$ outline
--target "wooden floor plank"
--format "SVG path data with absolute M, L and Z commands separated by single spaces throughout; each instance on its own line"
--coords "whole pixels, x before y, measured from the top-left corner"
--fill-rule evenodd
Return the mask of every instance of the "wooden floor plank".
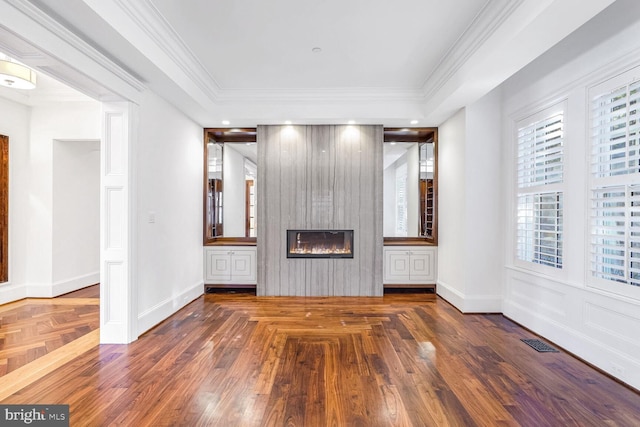
M 519 341 L 533 335 L 500 315 L 463 315 L 442 300 L 402 294 L 375 298 L 262 298 L 242 293 L 230 295 L 208 294 L 196 300 L 130 345 L 101 345 L 87 349 L 35 382 L 20 385 L 2 399 L 2 403 L 69 403 L 72 425 L 269 426 L 423 426 L 640 425 L 640 395 L 565 353 L 538 353 Z
M 90 349 L 97 347 L 99 343 L 99 330 L 95 330 L 77 339 L 72 342 L 49 353 L 37 359 L 37 363 L 26 364 L 3 376 L 0 382 L 0 401 L 36 381 L 72 360 Z
M 25 366 L 99 329 L 99 299 L 88 297 L 99 293 L 98 285 L 68 294 L 66 298 L 29 298 L 6 304 L 0 306 L 0 378 Z M 78 344 L 69 348 L 71 352 L 75 352 Z M 42 363 L 49 365 L 48 359 L 43 359 Z

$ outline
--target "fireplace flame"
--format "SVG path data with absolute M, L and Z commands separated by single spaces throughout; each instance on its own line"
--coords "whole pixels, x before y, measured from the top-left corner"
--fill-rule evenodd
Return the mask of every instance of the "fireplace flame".
M 351 238 L 345 236 L 346 232 L 341 230 L 335 231 L 312 231 L 298 232 L 288 231 L 290 238 L 288 238 L 289 242 L 289 254 L 305 256 L 344 255 L 349 258 L 353 256 L 351 245 L 352 245 Z

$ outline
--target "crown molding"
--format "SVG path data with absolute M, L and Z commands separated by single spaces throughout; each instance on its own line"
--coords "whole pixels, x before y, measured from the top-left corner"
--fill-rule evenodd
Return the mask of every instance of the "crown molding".
M 293 89 L 287 88 L 266 90 L 258 88 L 222 88 L 162 14 L 150 0 L 142 0 L 134 2 L 123 0 L 113 0 L 119 9 L 171 60 L 175 66 L 195 84 L 197 88 L 215 104 L 224 105 L 247 102 L 264 103 L 333 102 L 404 102 L 415 103 L 424 102 L 425 98 L 421 88 L 412 89 L 398 88 L 335 88 L 321 89 L 307 88 Z
M 28 62 L 32 63 L 37 61 L 41 61 L 47 59 L 44 55 L 39 52 L 36 52 L 31 49 L 28 51 L 24 49 L 24 46 L 20 47 L 6 41 L 0 39 L 0 51 L 10 58 L 18 60 L 24 63 Z
M 214 78 L 206 69 L 158 9 L 148 0 L 131 1 L 123 0 L 114 0 L 114 4 L 153 41 L 160 50 L 173 61 L 177 68 L 181 70 L 210 100 L 215 101 L 220 91 L 220 87 Z
M 217 99 L 217 103 L 224 104 L 243 103 L 247 102 L 258 103 L 288 103 L 311 102 L 324 102 L 328 103 L 337 102 L 345 103 L 390 102 L 412 103 L 419 104 L 425 102 L 423 92 L 419 89 L 389 88 L 325 88 L 319 89 L 311 88 L 266 90 L 257 88 L 249 88 L 245 89 L 221 89 Z
M 145 89 L 144 83 L 111 60 L 60 23 L 33 4 L 26 0 L 5 0 L 7 3 L 45 29 L 56 36 L 61 40 L 118 78 L 139 93 Z M 64 64 L 79 72 L 73 65 Z
M 425 99 L 429 98 L 443 87 L 458 71 L 466 62 L 495 32 L 513 13 L 525 0 L 496 0 L 487 2 L 462 35 L 456 41 L 435 68 L 433 72 L 425 78 L 422 88 Z

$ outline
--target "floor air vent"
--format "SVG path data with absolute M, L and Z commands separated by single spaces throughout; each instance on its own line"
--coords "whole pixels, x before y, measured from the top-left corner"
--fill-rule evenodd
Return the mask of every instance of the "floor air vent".
M 539 352 L 559 352 L 559 351 L 543 342 L 537 339 L 521 339 L 521 341 L 522 341 Z

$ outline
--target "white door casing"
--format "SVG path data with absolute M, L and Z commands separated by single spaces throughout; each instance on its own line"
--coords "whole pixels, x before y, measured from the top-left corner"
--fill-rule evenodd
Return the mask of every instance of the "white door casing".
M 135 222 L 133 221 L 135 209 L 135 185 L 131 165 L 134 164 L 133 148 L 135 144 L 137 109 L 135 104 L 127 102 L 103 103 L 102 117 L 103 125 L 102 133 L 101 184 L 101 243 L 100 268 L 101 281 L 100 294 L 100 343 L 110 343 L 125 344 L 137 339 L 137 297 L 134 286 L 136 274 L 135 251 Z

